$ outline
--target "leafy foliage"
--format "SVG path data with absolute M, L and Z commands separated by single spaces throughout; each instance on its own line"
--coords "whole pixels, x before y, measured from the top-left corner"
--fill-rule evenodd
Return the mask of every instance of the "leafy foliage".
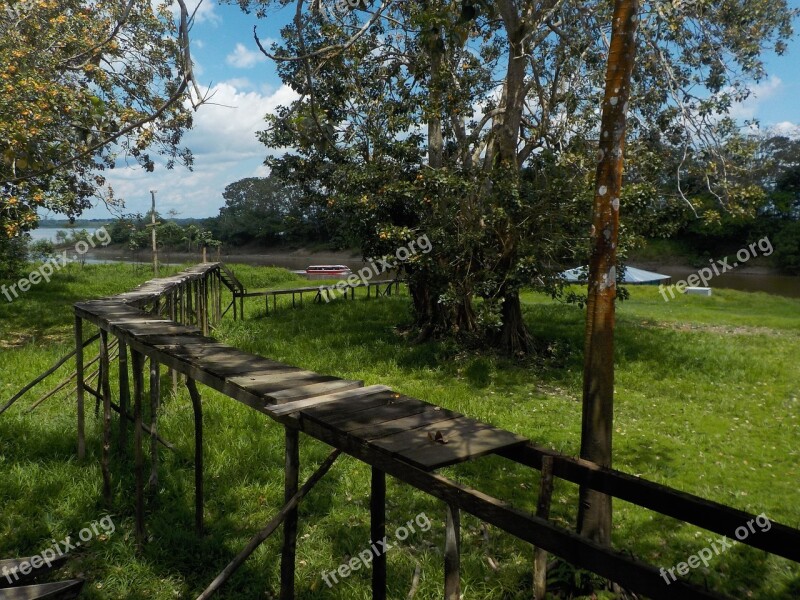
M 3 236 L 12 237 L 35 226 L 38 211 L 47 210 L 73 217 L 88 207 L 92 197 L 97 195 L 112 203 L 116 201 L 102 174 L 122 160 L 132 159 L 149 171 L 155 168 L 154 152 L 165 156 L 167 169 L 178 163 L 191 166 L 191 153 L 180 145 L 182 132 L 191 125 L 191 115 L 183 103 L 193 79 L 188 48 L 187 12 L 181 0 L 181 24 L 176 23 L 169 3 L 158 4 L 143 0 L 99 0 L 89 3 L 78 0 L 29 0 L 6 3 L 0 13 L 0 221 Z
M 281 78 L 301 96 L 270 119 L 261 139 L 270 149 L 295 148 L 291 153 L 267 159 L 277 177 L 297 184 L 305 198 L 342 216 L 368 256 L 380 255 L 423 231 L 434 242 L 434 252 L 408 267 L 417 324 L 425 336 L 432 332 L 469 333 L 513 352 L 531 347 L 520 312 L 519 289 L 528 285 L 558 293 L 557 273 L 565 261 L 585 263 L 595 155 L 600 135 L 598 105 L 603 82 L 611 9 L 609 2 L 459 2 L 448 0 L 400 3 L 373 1 L 331 16 L 320 2 L 299 3 L 294 21 L 282 31 L 282 41 L 263 51 L 276 60 Z M 725 115 L 733 102 L 748 97 L 750 83 L 766 74 L 759 55 L 768 47 L 783 53 L 794 13 L 783 0 L 676 3 L 664 0 L 642 2 L 639 43 L 642 59 L 635 65 L 629 134 L 632 147 L 643 152 L 629 166 L 630 185 L 621 208 L 624 245 L 631 247 L 646 233 L 676 229 L 685 209 L 711 220 L 721 213 L 752 215 L 764 201 L 763 193 L 746 178 L 754 148 Z M 238 5 L 261 14 L 293 2 L 239 0 Z

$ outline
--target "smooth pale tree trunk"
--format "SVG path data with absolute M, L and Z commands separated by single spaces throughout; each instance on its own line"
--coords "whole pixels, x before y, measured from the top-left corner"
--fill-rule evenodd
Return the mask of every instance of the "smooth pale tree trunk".
M 615 0 L 602 115 L 593 213 L 592 238 L 585 340 L 584 376 L 581 445 L 580 457 L 609 468 L 612 463 L 612 436 L 614 381 L 614 344 L 616 277 L 616 251 L 618 238 L 620 197 L 622 182 L 627 109 L 636 51 L 635 37 L 639 5 L 638 0 Z M 582 486 L 578 518 L 578 530 L 580 534 L 602 544 L 610 543 L 612 516 L 611 497 Z

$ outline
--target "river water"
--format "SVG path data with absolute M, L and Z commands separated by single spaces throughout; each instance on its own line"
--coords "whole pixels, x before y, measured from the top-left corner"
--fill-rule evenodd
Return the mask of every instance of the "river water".
M 742 270 L 734 270 L 715 277 L 708 284 L 713 288 L 725 288 L 751 292 L 760 292 L 791 297 L 800 298 L 800 277 Z M 303 271 L 311 264 L 344 264 L 356 271 L 365 266 L 364 262 L 358 257 L 343 258 L 341 254 L 316 254 L 312 256 L 295 254 L 267 254 L 223 254 L 220 259 L 226 262 L 279 267 L 295 271 Z M 690 267 L 672 266 L 660 266 L 647 269 L 671 276 L 673 284 L 698 271 Z M 87 256 L 86 263 L 95 263 L 132 262 L 129 258 L 115 255 L 98 255 L 90 252 Z M 176 253 L 164 252 L 161 259 L 166 263 L 177 263 L 194 260 L 195 258 Z M 33 239 L 54 239 L 57 229 L 41 228 L 30 232 Z M 148 262 L 150 254 L 143 251 L 141 261 Z M 215 254 L 212 250 L 208 255 L 208 260 L 215 260 Z

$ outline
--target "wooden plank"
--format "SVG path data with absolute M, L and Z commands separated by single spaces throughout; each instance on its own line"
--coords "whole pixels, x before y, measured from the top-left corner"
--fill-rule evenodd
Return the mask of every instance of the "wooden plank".
M 404 397 L 392 391 L 387 391 L 366 397 L 364 397 L 353 400 L 348 398 L 328 403 L 321 406 L 311 408 L 302 411 L 303 417 L 310 418 L 322 423 L 326 423 L 328 419 L 369 409 L 377 406 L 391 404 L 398 402 Z
M 344 433 L 328 428 L 310 419 L 305 419 L 301 421 L 304 432 L 347 453 L 365 463 L 383 470 L 389 475 L 507 532 L 517 538 L 540 547 L 580 568 L 588 569 L 621 585 L 629 590 L 641 592 L 656 600 L 674 600 L 677 596 L 684 600 L 730 600 L 725 597 L 679 580 L 667 587 L 658 569 L 625 554 L 602 546 L 571 531 L 537 517 L 481 492 L 437 474 L 428 472 L 396 460 L 392 457 L 373 448 L 363 441 Z
M 402 452 L 397 454 L 398 458 L 422 469 L 433 470 L 482 456 L 510 446 L 522 444 L 528 441 L 521 436 L 502 430 L 493 428 L 479 429 L 467 435 L 450 440 L 447 444 L 430 443 L 424 446 Z
M 328 426 L 336 428 L 342 431 L 349 431 L 369 425 L 376 425 L 385 422 L 424 412 L 431 405 L 412 398 L 405 398 L 394 403 L 376 407 L 352 414 L 334 418 L 327 420 Z
M 277 404 L 309 398 L 315 396 L 328 394 L 337 391 L 359 388 L 363 386 L 363 381 L 341 380 L 336 380 L 325 382 L 312 384 L 274 392 L 265 395 L 265 397 Z
M 335 381 L 339 379 L 332 376 L 322 375 L 308 371 L 298 371 L 294 372 L 285 372 L 281 373 L 242 377 L 238 377 L 234 379 L 229 379 L 229 382 L 253 393 L 261 395 L 313 384 Z
M 33 581 L 37 578 L 61 567 L 66 563 L 68 555 L 61 555 L 49 560 L 49 563 L 42 563 L 37 569 L 30 569 L 31 561 L 35 557 L 27 557 L 12 559 L 4 559 L 0 560 L 0 588 L 22 585 Z M 23 573 L 20 569 L 24 564 L 26 573 Z M 41 561 L 41 557 L 37 557 L 37 564 Z
M 491 425 L 472 419 L 461 416 L 453 419 L 429 423 L 420 427 L 371 440 L 371 444 L 386 452 L 394 454 L 425 446 L 447 445 L 444 442 L 450 443 L 464 437 L 472 434 L 476 431 L 492 427 Z M 431 436 L 435 437 L 437 433 L 443 435 L 443 442 L 431 442 Z
M 363 396 L 368 396 L 382 392 L 390 391 L 389 386 L 379 385 L 374 385 L 352 390 L 347 390 L 321 396 L 317 396 L 306 399 L 268 407 L 267 411 L 270 416 L 278 417 L 290 414 L 298 411 L 341 400 L 352 401 Z
M 422 412 L 394 420 L 350 430 L 351 434 L 366 440 L 373 440 L 416 429 L 431 424 L 452 419 L 463 416 L 459 413 L 454 412 L 431 404 L 429 408 Z
M 505 449 L 497 452 L 505 457 L 525 465 L 540 469 L 543 456 L 552 456 L 554 476 L 588 487 L 724 536 L 731 536 L 736 529 L 756 519 L 755 515 L 625 473 L 611 469 L 607 469 L 585 460 L 570 457 L 528 443 L 522 446 Z M 772 521 L 769 531 L 748 536 L 742 543 L 800 563 L 800 530 Z
M 84 580 L 69 580 L 67 581 L 30 585 L 19 587 L 4 589 L 0 589 L 0 600 L 70 600 L 78 597 L 84 585 Z

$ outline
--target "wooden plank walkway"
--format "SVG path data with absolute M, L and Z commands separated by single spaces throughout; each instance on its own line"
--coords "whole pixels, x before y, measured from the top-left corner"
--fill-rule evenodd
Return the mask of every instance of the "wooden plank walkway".
M 539 448 L 522 436 L 429 403 L 396 392 L 383 385 L 364 386 L 364 382 L 320 374 L 239 350 L 205 335 L 202 329 L 141 310 L 174 286 L 210 272 L 205 265 L 169 279 L 151 281 L 125 295 L 75 304 L 76 340 L 81 340 L 81 323 L 86 320 L 101 329 L 102 336 L 115 335 L 132 353 L 135 421 L 141 423 L 144 357 L 150 358 L 151 369 L 162 364 L 185 376 L 195 410 L 197 529 L 202 531 L 202 402 L 194 382 L 200 382 L 270 417 L 286 427 L 286 499 L 288 503 L 299 491 L 299 432 L 305 433 L 372 466 L 371 541 L 382 539 L 385 516 L 385 478 L 388 474 L 445 502 L 447 511 L 445 598 L 458 598 L 459 511 L 465 511 L 570 562 L 653 598 L 722 598 L 717 594 L 678 580 L 667 587 L 659 570 L 622 553 L 600 546 L 561 527 L 435 473 L 440 468 L 494 454 L 540 470 L 545 460 L 553 464 L 553 474 L 728 536 L 755 516 L 650 482 Z M 800 563 L 800 531 L 774 522 L 770 530 L 742 541 Z M 281 598 L 293 598 L 297 513 L 296 508 L 285 510 L 281 579 Z M 136 429 L 137 539 L 143 544 L 141 428 Z M 386 598 L 385 556 L 376 556 L 373 565 L 373 598 Z M 108 438 L 109 416 L 104 426 Z M 104 476 L 108 476 L 104 452 Z M 82 432 L 79 418 L 79 449 Z
M 296 308 L 298 304 L 302 307 L 304 294 L 313 294 L 313 303 L 329 302 L 339 297 L 355 299 L 355 289 L 366 288 L 368 298 L 371 297 L 373 287 L 377 298 L 383 296 L 391 296 L 393 288 L 399 294 L 400 280 L 384 280 L 350 283 L 344 280 L 335 285 L 309 286 L 272 290 L 243 291 L 234 295 L 239 298 L 250 298 L 265 297 L 265 312 L 269 314 L 269 298 L 272 297 L 273 303 L 273 312 L 277 310 L 277 300 L 279 296 L 292 296 L 292 308 Z
M 204 336 L 197 328 L 178 324 L 162 317 L 154 317 L 130 305 L 118 303 L 113 298 L 75 304 L 75 315 L 126 341 L 132 349 L 278 420 L 299 422 L 304 418 L 337 432 L 350 434 L 367 443 L 371 448 L 427 470 L 432 470 L 502 450 L 516 444 L 525 443 L 527 439 L 380 386 L 369 388 L 356 394 L 345 393 L 363 387 L 363 381 L 348 380 L 304 370 L 242 351 Z

